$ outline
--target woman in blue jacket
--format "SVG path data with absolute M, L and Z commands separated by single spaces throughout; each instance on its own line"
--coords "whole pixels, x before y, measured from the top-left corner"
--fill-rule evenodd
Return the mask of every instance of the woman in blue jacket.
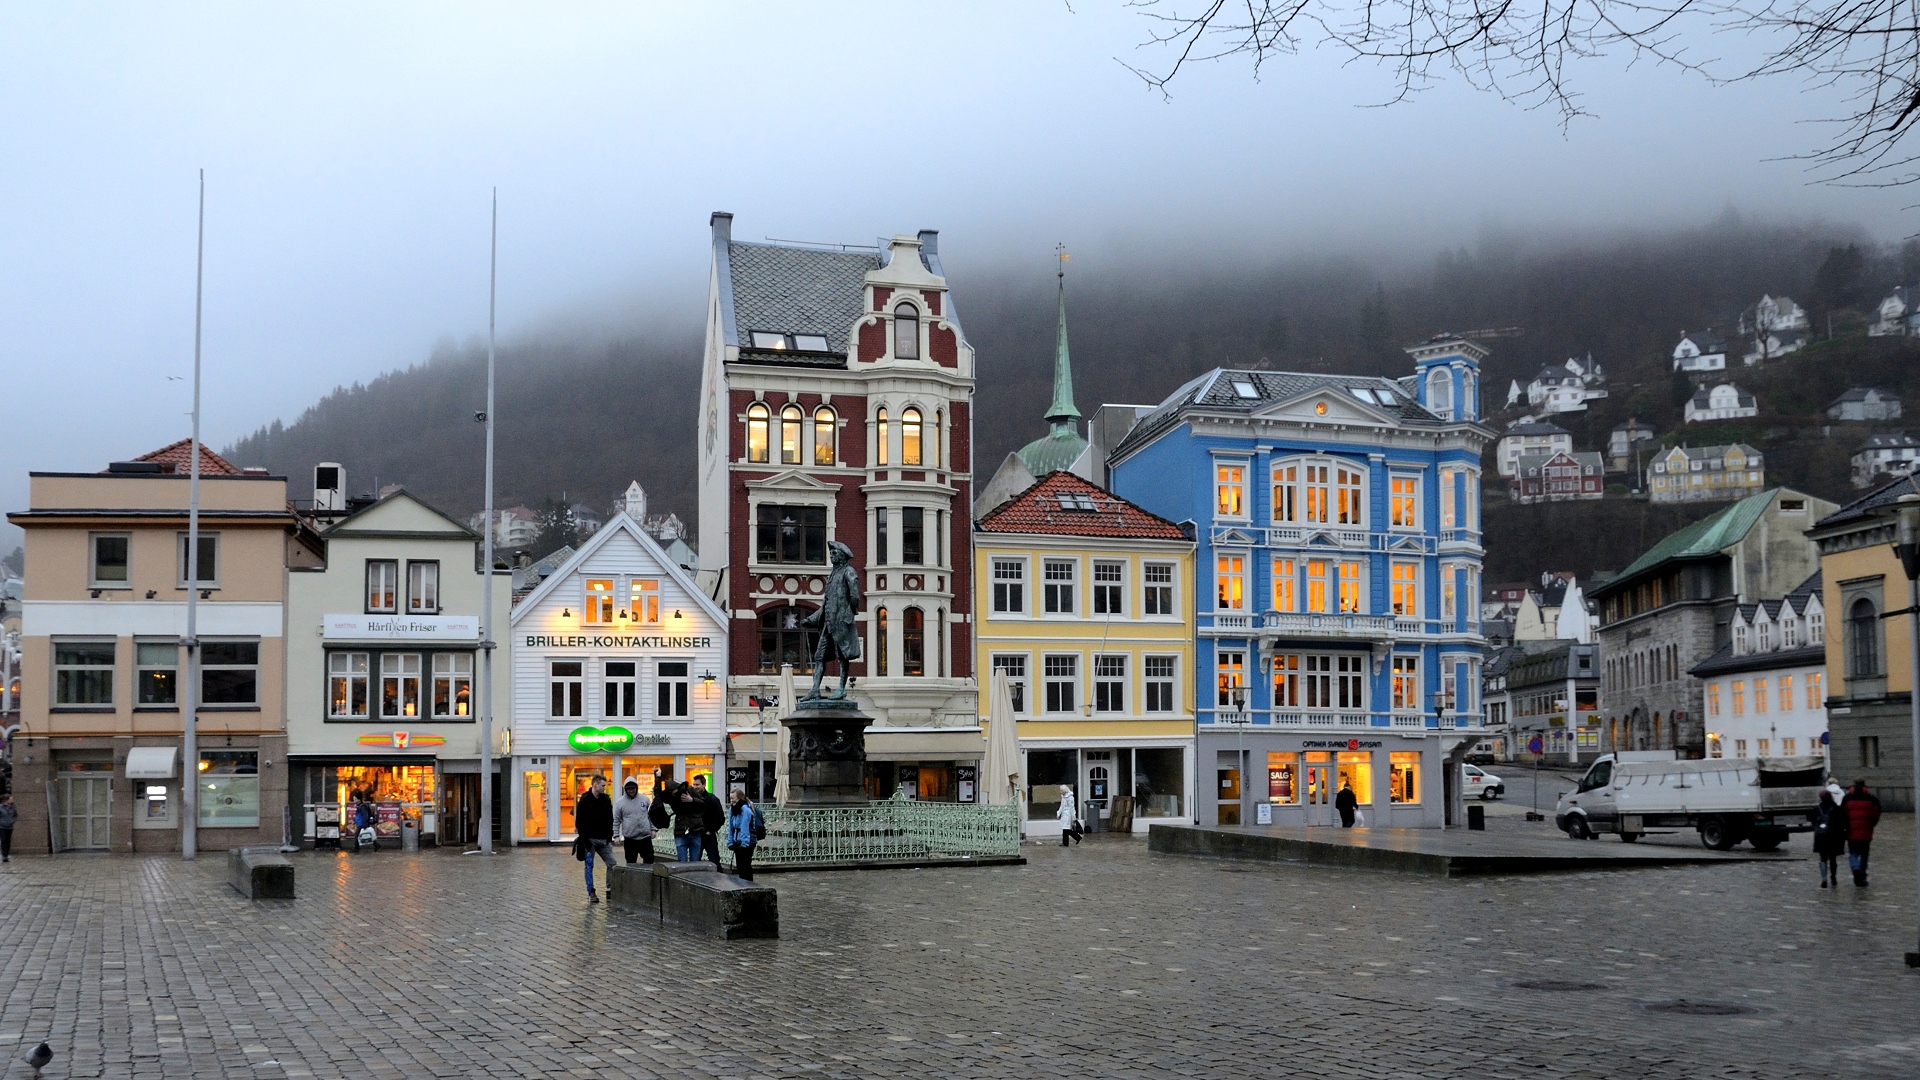
M 743 788 L 737 786 L 730 789 L 726 834 L 726 843 L 734 855 L 736 877 L 749 881 L 753 880 L 752 865 L 752 853 L 759 837 L 764 834 L 764 820 L 756 807 L 747 799 Z

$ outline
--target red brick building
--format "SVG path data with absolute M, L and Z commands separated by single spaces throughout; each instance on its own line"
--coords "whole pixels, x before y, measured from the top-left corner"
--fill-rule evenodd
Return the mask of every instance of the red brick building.
M 869 793 L 883 798 L 899 787 L 920 798 L 954 799 L 954 773 L 983 755 L 972 666 L 971 552 L 968 510 L 972 496 L 971 420 L 974 362 L 949 294 L 933 231 L 895 237 L 882 248 L 735 242 L 730 213 L 712 216 L 712 267 L 700 410 L 700 583 L 726 607 L 731 620 L 727 683 L 732 760 L 741 768 L 760 754 L 754 696 L 777 694 L 780 664 L 792 664 L 800 693 L 810 683 L 813 636 L 798 624 L 817 607 L 828 570 L 827 543 L 838 540 L 852 549 L 866 595 L 855 695 L 876 722 L 868 737 Z

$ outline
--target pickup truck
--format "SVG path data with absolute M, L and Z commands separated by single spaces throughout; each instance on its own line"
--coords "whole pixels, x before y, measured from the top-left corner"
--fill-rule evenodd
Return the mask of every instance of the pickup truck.
M 1572 838 L 1581 839 L 1612 832 L 1631 843 L 1649 830 L 1696 829 L 1705 847 L 1727 851 L 1744 840 L 1760 851 L 1774 851 L 1794 832 L 1811 831 L 1827 770 L 1822 757 L 1748 759 L 1650 760 L 1648 753 L 1602 755 L 1590 768 L 1573 791 L 1562 794 L 1556 807 L 1555 824 Z

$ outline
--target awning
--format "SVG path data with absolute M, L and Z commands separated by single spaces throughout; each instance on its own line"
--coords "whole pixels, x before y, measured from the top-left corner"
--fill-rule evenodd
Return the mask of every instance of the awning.
M 169 779 L 174 777 L 177 747 L 170 746 L 131 747 L 126 760 L 126 776 L 130 779 Z

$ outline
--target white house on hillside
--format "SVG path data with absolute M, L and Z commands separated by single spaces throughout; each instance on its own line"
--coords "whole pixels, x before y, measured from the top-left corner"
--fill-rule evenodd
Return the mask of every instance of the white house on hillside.
M 1739 327 L 1740 334 L 1749 341 L 1749 351 L 1743 359 L 1748 366 L 1785 355 L 1802 348 L 1808 339 L 1809 323 L 1805 311 L 1789 298 L 1764 295 L 1760 301 L 1741 316 Z
M 1497 445 L 1496 452 L 1497 470 L 1499 475 L 1511 477 L 1516 474 L 1518 459 L 1523 456 L 1572 452 L 1572 433 L 1554 424 L 1529 418 L 1520 420 L 1509 426 Z
M 1839 396 L 1827 409 L 1827 415 L 1835 421 L 1866 421 L 1900 419 L 1902 414 L 1902 398 L 1897 394 L 1883 389 L 1871 387 L 1854 387 Z
M 1673 370 L 1689 372 L 1718 371 L 1725 369 L 1727 348 L 1725 341 L 1709 330 L 1697 332 L 1684 332 L 1672 353 Z
M 1527 397 L 1530 405 L 1539 407 L 1546 413 L 1584 411 L 1588 401 L 1606 397 L 1605 376 L 1600 365 L 1592 360 L 1590 355 L 1584 362 L 1578 358 L 1570 358 L 1560 367 L 1545 367 L 1527 386 Z
M 1914 324 L 1920 313 L 1915 311 L 1904 286 L 1897 286 L 1879 304 L 1876 311 L 1876 321 L 1869 326 L 1868 333 L 1870 337 L 1897 336 L 1909 336 L 1914 333 Z
M 1685 406 L 1684 417 L 1686 423 L 1757 416 L 1757 399 L 1728 382 L 1709 388 L 1704 388 L 1695 393 Z
M 1881 433 L 1870 436 L 1851 457 L 1851 480 L 1856 489 L 1870 487 L 1877 476 L 1896 475 L 1912 471 L 1916 463 L 1920 461 L 1920 441 L 1902 433 Z

